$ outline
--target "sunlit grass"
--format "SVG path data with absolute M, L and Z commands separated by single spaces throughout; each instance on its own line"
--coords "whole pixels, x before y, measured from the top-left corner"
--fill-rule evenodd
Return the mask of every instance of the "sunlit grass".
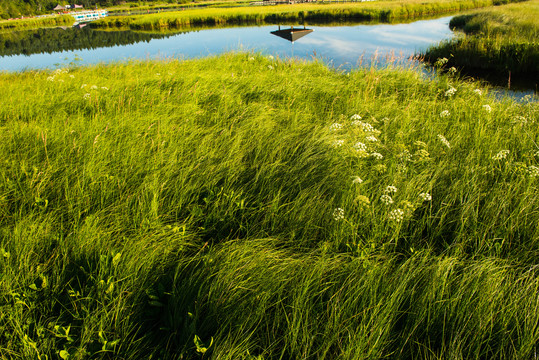
M 257 54 L 241 53 L 188 61 L 139 62 L 0 75 L 0 328 L 1 356 L 16 359 L 46 358 L 175 358 L 290 359 L 426 358 L 435 359 L 533 358 L 539 341 L 538 280 L 538 103 L 493 98 L 488 88 L 443 75 L 431 80 L 417 71 L 402 69 L 357 69 L 348 74 L 331 70 L 322 64 L 284 61 Z
M 384 21 L 413 18 L 452 11 L 456 11 L 493 5 L 493 1 L 489 0 L 470 1 L 436 0 L 429 1 L 409 0 L 402 1 L 384 1 L 334 4 L 305 4 L 224 8 L 187 9 L 183 11 L 143 15 L 108 17 L 92 24 L 98 27 L 128 27 L 134 29 L 146 29 L 175 28 L 193 25 L 206 25 L 271 22 L 287 21 L 298 22 L 343 21 L 373 20 Z

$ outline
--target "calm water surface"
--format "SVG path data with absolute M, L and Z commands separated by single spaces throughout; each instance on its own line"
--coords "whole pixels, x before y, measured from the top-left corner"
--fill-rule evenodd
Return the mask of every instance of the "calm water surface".
M 338 26 L 308 26 L 313 32 L 293 43 L 271 34 L 278 26 L 259 26 L 215 29 L 168 35 L 157 35 L 152 39 L 148 34 L 143 40 L 126 45 L 115 45 L 110 42 L 103 46 L 95 45 L 87 45 L 92 48 L 78 48 L 74 50 L 59 50 L 49 53 L 36 53 L 29 55 L 17 54 L 0 56 L 0 70 L 15 71 L 30 69 L 56 68 L 75 61 L 80 64 L 89 64 L 137 59 L 192 58 L 207 56 L 240 49 L 260 52 L 284 58 L 294 57 L 306 59 L 310 59 L 314 56 L 337 68 L 349 69 L 360 64 L 369 64 L 375 56 L 378 63 L 392 55 L 403 58 L 407 58 L 428 47 L 452 36 L 448 24 L 451 17 L 444 17 L 432 20 L 424 20 L 406 24 L 389 24 Z M 54 30 L 57 31 L 76 31 L 67 37 L 69 42 L 80 43 L 77 32 L 86 39 L 89 33 L 102 33 L 94 30 L 78 29 Z M 70 43 L 65 43 L 65 47 L 73 49 Z M 44 35 L 34 41 L 43 41 Z

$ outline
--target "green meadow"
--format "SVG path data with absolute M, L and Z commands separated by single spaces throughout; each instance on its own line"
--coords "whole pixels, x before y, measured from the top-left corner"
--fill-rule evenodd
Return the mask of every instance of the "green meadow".
M 538 103 L 495 96 L 489 87 L 442 74 L 432 79 L 414 69 L 391 67 L 380 70 L 361 68 L 344 74 L 317 62 L 286 61 L 251 53 L 233 53 L 190 61 L 139 62 L 0 74 L 0 349 L 2 359 L 534 359 L 539 341 L 539 158 Z
M 539 78 L 539 23 L 537 19 L 539 15 L 539 0 L 532 0 L 520 3 L 512 4 L 480 10 L 469 14 L 457 16 L 451 20 L 450 25 L 453 29 L 460 30 L 463 34 L 455 39 L 446 41 L 428 50 L 424 56 L 432 62 L 444 57 L 448 59 L 448 66 L 454 66 L 468 71 L 479 70 L 501 73 L 507 76 L 515 75 L 527 78 Z

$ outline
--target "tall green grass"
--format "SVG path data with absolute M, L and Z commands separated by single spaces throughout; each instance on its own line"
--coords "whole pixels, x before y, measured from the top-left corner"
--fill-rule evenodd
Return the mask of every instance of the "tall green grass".
M 425 57 L 434 63 L 435 59 L 446 57 L 449 61 L 447 66 L 455 66 L 469 70 L 478 69 L 501 72 L 505 74 L 510 72 L 514 75 L 520 75 L 528 77 L 539 77 L 539 24 L 536 20 L 539 15 L 539 1 L 533 0 L 525 2 L 501 6 L 496 8 L 455 17 L 450 22 L 450 27 L 464 31 L 465 35 L 442 43 L 426 51 Z
M 154 30 L 164 28 L 176 28 L 197 25 L 242 24 L 246 23 L 279 22 L 305 22 L 309 23 L 343 21 L 363 21 L 367 20 L 388 21 L 400 19 L 408 19 L 447 12 L 463 10 L 493 5 L 493 0 L 480 0 L 474 1 L 464 0 L 460 1 L 438 0 L 426 1 L 406 0 L 404 1 L 384 1 L 372 3 L 316 4 L 305 4 L 251 7 L 190 9 L 183 11 L 144 15 L 128 16 L 114 16 L 103 19 L 91 24 L 97 27 L 128 27 L 132 29 Z
M 0 21 L 0 30 L 17 30 L 31 28 L 38 28 L 45 27 L 71 25 L 75 22 L 73 17 L 68 15 L 63 15 L 59 16 L 39 18 L 32 18 L 12 20 L 6 20 Z
M 435 359 L 534 358 L 539 338 L 538 259 L 538 103 L 493 98 L 486 87 L 445 76 L 430 79 L 416 71 L 401 69 L 357 69 L 346 75 L 320 64 L 283 61 L 256 54 L 240 53 L 189 61 L 141 62 L 0 75 L 0 321 L 0 355 L 10 359 L 66 358 L 181 359 L 303 359 L 416 358 Z

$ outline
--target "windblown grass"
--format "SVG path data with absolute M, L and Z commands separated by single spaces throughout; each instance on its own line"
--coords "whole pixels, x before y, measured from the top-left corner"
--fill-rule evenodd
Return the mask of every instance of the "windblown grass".
M 468 70 L 479 69 L 502 72 L 506 75 L 509 71 L 515 75 L 521 75 L 527 77 L 539 77 L 539 23 L 537 19 L 539 15 L 539 0 L 533 0 L 525 2 L 507 5 L 455 17 L 451 21 L 450 26 L 463 31 L 467 35 L 446 41 L 428 50 L 425 55 L 432 62 L 439 58 L 445 58 L 449 59 L 448 66 L 455 66 Z
M 305 22 L 309 23 L 339 21 L 361 21 L 368 20 L 389 21 L 399 19 L 408 19 L 447 12 L 463 10 L 493 5 L 493 0 L 462 0 L 458 1 L 450 0 L 431 0 L 427 1 L 411 0 L 385 1 L 362 3 L 324 4 L 306 4 L 228 8 L 221 9 L 211 8 L 189 10 L 146 15 L 110 17 L 94 22 L 91 26 L 102 27 L 128 27 L 132 29 L 138 29 L 153 30 L 163 28 L 175 28 L 194 25 L 238 24 L 247 23 Z
M 533 358 L 539 339 L 539 235 L 538 104 L 491 98 L 487 88 L 444 76 L 433 80 L 407 69 L 360 69 L 345 75 L 317 63 L 286 62 L 254 54 L 228 54 L 192 61 L 144 62 L 0 75 L 0 277 L 0 355 L 10 359 L 90 358 L 357 359 L 361 358 L 484 359 Z

